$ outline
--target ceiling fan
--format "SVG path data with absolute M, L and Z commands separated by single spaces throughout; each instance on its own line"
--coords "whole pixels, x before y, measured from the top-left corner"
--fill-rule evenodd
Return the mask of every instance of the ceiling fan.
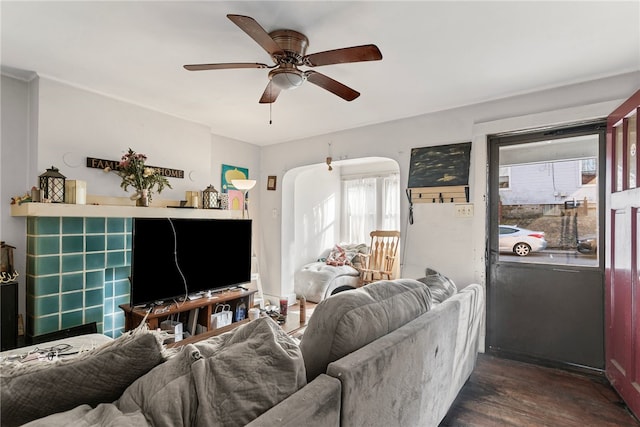
M 199 64 L 184 65 L 185 69 L 190 71 L 213 70 L 219 69 L 266 68 L 270 69 L 268 76 L 270 80 L 259 102 L 264 103 L 274 103 L 281 91 L 294 89 L 300 86 L 304 81 L 308 81 L 348 101 L 356 99 L 361 93 L 325 75 L 312 70 L 303 71 L 297 67 L 301 66 L 314 67 L 334 64 L 381 60 L 382 55 L 378 47 L 372 44 L 325 51 L 306 55 L 306 50 L 309 43 L 305 35 L 297 31 L 284 29 L 272 31 L 268 33 L 251 17 L 239 15 L 229 14 L 228 18 L 258 43 L 271 57 L 275 64 L 271 66 L 260 63 L 233 63 Z

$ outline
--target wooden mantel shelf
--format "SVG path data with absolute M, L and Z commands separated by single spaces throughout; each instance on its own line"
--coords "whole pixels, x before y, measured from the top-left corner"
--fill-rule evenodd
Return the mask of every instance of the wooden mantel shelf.
M 242 211 L 236 210 L 203 209 L 168 207 L 140 207 L 132 206 L 88 204 L 88 205 L 53 203 L 37 203 L 29 202 L 18 205 L 11 205 L 11 215 L 15 217 L 117 217 L 132 218 L 136 217 L 157 218 L 207 218 L 238 219 L 242 218 Z

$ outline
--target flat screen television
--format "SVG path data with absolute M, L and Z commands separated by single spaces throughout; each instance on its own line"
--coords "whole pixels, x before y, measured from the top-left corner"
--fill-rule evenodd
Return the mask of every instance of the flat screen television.
M 251 282 L 251 220 L 163 218 L 133 218 L 131 269 L 131 306 L 175 299 L 207 291 L 226 289 Z

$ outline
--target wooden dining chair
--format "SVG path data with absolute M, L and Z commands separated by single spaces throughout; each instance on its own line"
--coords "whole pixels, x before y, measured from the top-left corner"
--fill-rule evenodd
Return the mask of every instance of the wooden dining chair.
M 370 233 L 371 239 L 370 249 L 368 254 L 359 254 L 361 267 L 358 269 L 360 273 L 360 286 L 379 280 L 391 280 L 395 279 L 395 264 L 399 245 L 400 235 L 400 231 L 390 230 L 375 230 Z

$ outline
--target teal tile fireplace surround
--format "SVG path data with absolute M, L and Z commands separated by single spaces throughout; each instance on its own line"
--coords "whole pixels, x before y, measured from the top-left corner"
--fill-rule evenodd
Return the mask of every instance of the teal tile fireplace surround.
M 27 217 L 27 236 L 26 297 L 27 311 L 26 334 L 32 337 L 92 322 L 97 322 L 98 331 L 113 337 L 119 336 L 124 330 L 124 314 L 118 305 L 129 303 L 130 285 L 128 279 L 130 272 L 132 219 L 113 217 Z

